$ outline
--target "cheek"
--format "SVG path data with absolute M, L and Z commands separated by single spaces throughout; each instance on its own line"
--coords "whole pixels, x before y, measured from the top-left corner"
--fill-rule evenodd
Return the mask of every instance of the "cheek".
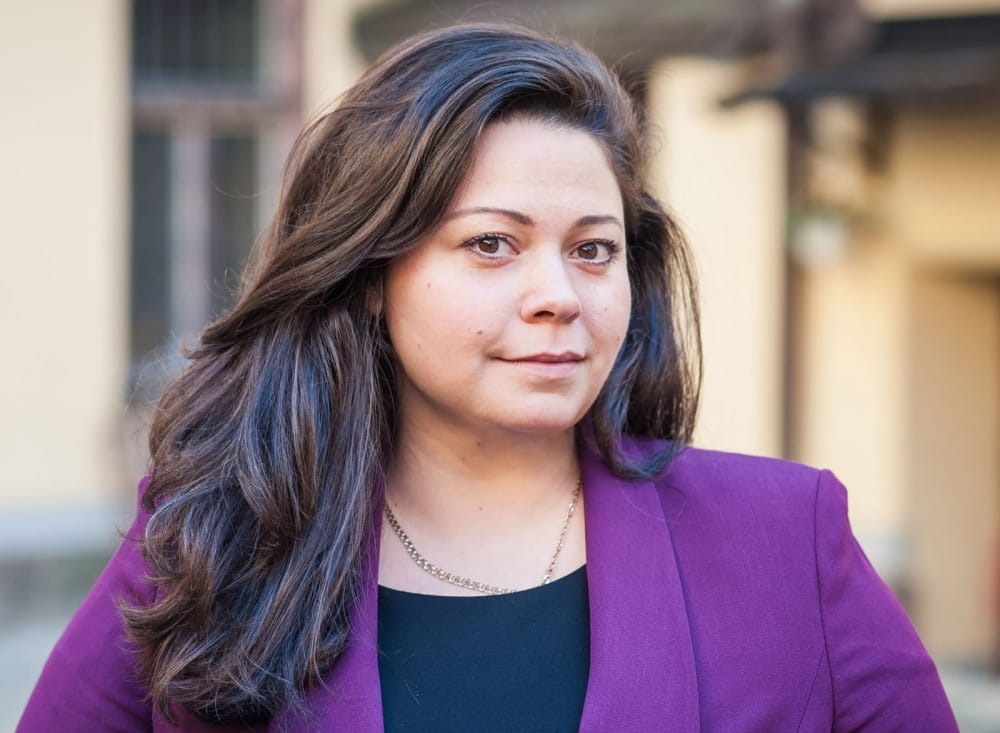
M 387 277 L 383 307 L 391 341 L 398 355 L 403 358 L 415 352 L 443 355 L 463 351 L 489 340 L 496 331 L 494 304 L 488 301 L 484 302 L 481 288 L 472 287 L 460 277 L 447 277 L 445 273 L 432 271 L 427 268 L 400 268 Z
M 605 299 L 599 311 L 600 322 L 599 327 L 604 342 L 617 348 L 624 342 L 627 334 L 631 313 L 631 293 L 628 283 L 624 282 L 614 289 L 613 293 Z

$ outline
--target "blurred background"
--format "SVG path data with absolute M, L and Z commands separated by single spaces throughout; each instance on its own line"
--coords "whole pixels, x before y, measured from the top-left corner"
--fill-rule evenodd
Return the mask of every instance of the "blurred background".
M 176 349 L 230 302 L 241 264 L 273 208 L 284 156 L 301 125 L 331 103 L 383 49 L 411 33 L 452 22 L 485 18 L 517 20 L 579 39 L 618 68 L 654 123 L 651 179 L 690 237 L 700 272 L 706 371 L 698 445 L 779 456 L 834 469 L 850 489 L 852 526 L 871 559 L 900 597 L 937 662 L 965 731 L 1000 731 L 1000 254 L 1000 0 L 525 0 L 487 5 L 448 0 L 0 0 L 0 162 L 0 204 L 5 232 L 0 249 L 0 565 L 0 730 L 12 729 L 53 641 L 134 514 L 134 487 L 145 466 L 145 430 L 157 395 L 183 364 Z

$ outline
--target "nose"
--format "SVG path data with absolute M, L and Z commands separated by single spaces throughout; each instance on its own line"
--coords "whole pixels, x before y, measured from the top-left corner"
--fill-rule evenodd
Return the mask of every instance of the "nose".
M 521 318 L 528 322 L 550 321 L 565 323 L 573 322 L 581 313 L 581 302 L 573 276 L 572 266 L 560 252 L 552 255 L 540 255 L 525 266 L 521 303 Z

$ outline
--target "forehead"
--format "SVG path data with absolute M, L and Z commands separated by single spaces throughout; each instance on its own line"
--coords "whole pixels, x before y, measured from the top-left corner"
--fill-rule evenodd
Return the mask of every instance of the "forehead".
M 534 119 L 514 119 L 490 123 L 484 130 L 477 143 L 470 172 L 460 188 L 453 206 L 483 206 L 512 205 L 537 207 L 551 204 L 555 201 L 567 204 L 574 202 L 580 207 L 612 208 L 607 214 L 620 214 L 622 206 L 620 189 L 607 152 L 602 144 L 592 135 L 579 129 Z

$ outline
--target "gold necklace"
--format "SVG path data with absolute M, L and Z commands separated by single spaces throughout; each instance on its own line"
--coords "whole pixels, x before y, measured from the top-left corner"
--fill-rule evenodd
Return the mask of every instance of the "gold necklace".
M 418 552 L 412 541 L 402 528 L 387 502 L 384 502 L 384 512 L 388 522 L 409 556 L 423 570 L 438 579 L 463 588 L 485 594 L 492 595 L 511 593 L 516 590 L 479 582 L 445 571 L 427 560 Z M 551 559 L 542 580 L 541 585 L 549 583 L 554 572 L 555 565 L 563 547 L 568 528 L 577 506 L 582 487 L 582 477 L 578 477 L 575 489 Z

